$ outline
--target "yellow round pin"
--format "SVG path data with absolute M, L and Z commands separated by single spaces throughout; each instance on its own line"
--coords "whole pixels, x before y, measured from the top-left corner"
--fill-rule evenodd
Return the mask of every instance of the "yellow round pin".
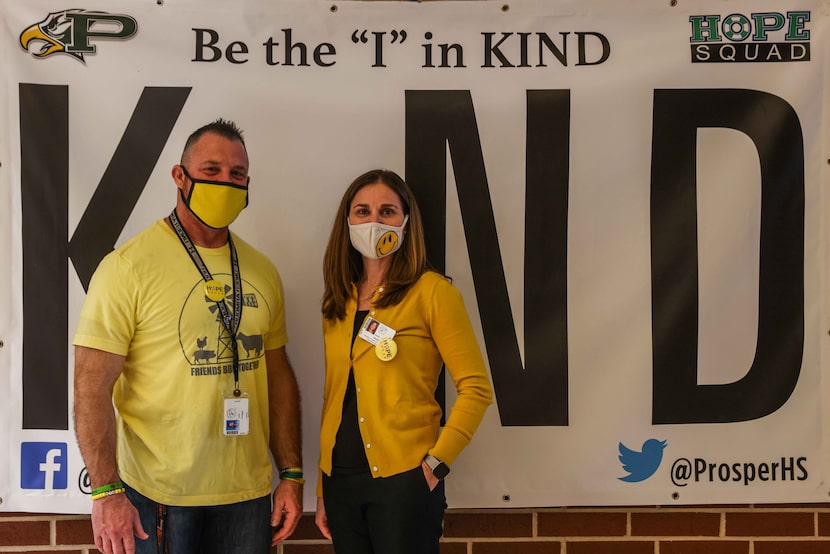
M 205 295 L 211 300 L 215 302 L 221 301 L 225 296 L 225 289 L 223 284 L 215 279 L 210 280 L 205 282 L 203 286 Z
M 378 358 L 383 361 L 391 361 L 397 354 L 398 349 L 396 342 L 391 338 L 383 338 L 375 345 L 375 351 Z

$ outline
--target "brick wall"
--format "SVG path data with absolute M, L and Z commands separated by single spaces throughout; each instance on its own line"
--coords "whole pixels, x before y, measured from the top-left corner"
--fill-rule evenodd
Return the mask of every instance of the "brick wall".
M 830 504 L 811 505 L 701 506 L 682 508 L 572 508 L 489 510 L 451 510 L 446 514 L 441 554 L 830 554 Z M 67 554 L 95 554 L 88 516 L 11 513 L 0 513 L 0 553 L 61 552 Z M 334 554 L 331 545 L 320 536 L 315 527 L 312 514 L 307 514 L 292 539 L 272 550 L 272 554 Z

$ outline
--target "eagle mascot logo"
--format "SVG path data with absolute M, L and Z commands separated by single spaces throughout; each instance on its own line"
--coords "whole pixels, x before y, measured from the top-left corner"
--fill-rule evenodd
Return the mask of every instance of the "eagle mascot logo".
M 137 27 L 137 21 L 130 16 L 78 9 L 71 9 L 52 13 L 41 21 L 26 28 L 20 35 L 20 44 L 23 49 L 38 58 L 44 58 L 51 55 L 60 53 L 72 56 L 84 63 L 84 53 L 95 53 L 96 49 L 89 41 L 94 38 L 128 38 L 135 34 Z

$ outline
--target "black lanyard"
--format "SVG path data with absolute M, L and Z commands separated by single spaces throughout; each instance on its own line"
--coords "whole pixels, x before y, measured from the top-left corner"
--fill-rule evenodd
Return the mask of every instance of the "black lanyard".
M 233 314 L 229 313 L 224 298 L 216 302 L 222 318 L 223 325 L 230 335 L 232 343 L 233 361 L 233 370 L 235 386 L 234 395 L 238 397 L 241 393 L 239 386 L 239 358 L 236 334 L 241 320 L 242 308 L 242 287 L 237 252 L 233 243 L 230 232 L 228 230 L 228 243 L 230 251 L 230 259 L 232 276 Z M 169 216 L 170 222 L 178 237 L 205 282 L 211 281 L 213 278 L 187 233 L 181 224 L 174 209 Z

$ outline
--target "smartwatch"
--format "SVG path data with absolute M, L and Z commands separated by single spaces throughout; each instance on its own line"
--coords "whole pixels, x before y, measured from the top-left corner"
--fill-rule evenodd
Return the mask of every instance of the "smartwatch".
M 426 455 L 424 460 L 430 468 L 433 474 L 436 478 L 440 480 L 445 478 L 450 471 L 450 469 L 448 465 L 431 455 Z

